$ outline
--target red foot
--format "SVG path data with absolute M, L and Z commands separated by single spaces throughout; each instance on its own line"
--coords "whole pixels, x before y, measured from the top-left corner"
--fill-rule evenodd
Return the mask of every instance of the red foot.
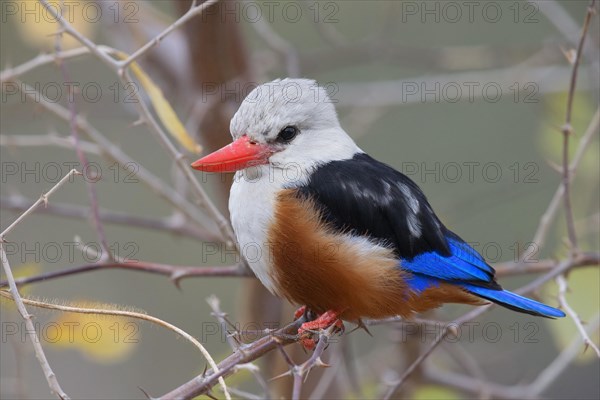
M 294 320 L 296 320 L 303 316 L 306 310 L 306 306 L 302 306 L 296 310 L 294 314 Z
M 302 324 L 297 333 L 300 335 L 300 342 L 306 350 L 310 350 L 314 349 L 318 340 L 313 339 L 311 336 L 316 331 L 327 328 L 333 325 L 338 329 L 342 331 L 344 330 L 343 322 L 338 317 L 340 313 L 330 310 L 322 314 L 317 319 Z M 305 307 L 301 307 L 302 311 L 301 315 L 304 313 Z M 301 310 L 299 309 L 296 314 Z

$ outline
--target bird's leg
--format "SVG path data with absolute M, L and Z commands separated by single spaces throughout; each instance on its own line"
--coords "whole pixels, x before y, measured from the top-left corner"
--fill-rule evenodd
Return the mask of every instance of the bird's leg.
M 339 318 L 340 313 L 333 310 L 329 310 L 317 317 L 315 320 L 303 323 L 298 330 L 298 334 L 300 337 L 300 342 L 306 350 L 314 350 L 318 339 L 312 339 L 313 334 L 318 330 L 325 329 L 333 325 L 342 332 L 344 331 L 344 327 L 343 323 Z M 305 312 L 305 307 L 301 315 Z M 299 308 L 296 313 L 300 312 Z

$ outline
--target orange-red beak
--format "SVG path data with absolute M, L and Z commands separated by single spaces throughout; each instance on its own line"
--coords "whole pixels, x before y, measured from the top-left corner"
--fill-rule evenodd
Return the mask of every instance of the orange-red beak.
M 268 163 L 268 159 L 274 152 L 270 145 L 257 143 L 251 141 L 246 134 L 228 145 L 198 160 L 191 164 L 192 168 L 207 172 L 232 172 L 254 166 Z

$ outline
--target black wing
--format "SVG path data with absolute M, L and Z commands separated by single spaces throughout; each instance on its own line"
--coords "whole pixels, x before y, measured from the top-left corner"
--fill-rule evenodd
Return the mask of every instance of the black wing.
M 338 230 L 368 236 L 377 241 L 392 247 L 400 258 L 410 260 L 421 253 L 433 251 L 443 256 L 452 255 L 445 235 L 449 233 L 434 213 L 425 196 L 417 185 L 405 175 L 363 153 L 358 153 L 351 159 L 331 162 L 319 167 L 311 176 L 306 184 L 298 188 L 298 195 L 304 198 L 312 198 L 329 224 Z

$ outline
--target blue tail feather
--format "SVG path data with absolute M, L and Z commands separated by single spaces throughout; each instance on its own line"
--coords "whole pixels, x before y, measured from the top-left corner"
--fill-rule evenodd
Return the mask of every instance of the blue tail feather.
M 550 318 L 557 318 L 564 317 L 565 313 L 558 309 L 552 307 L 505 290 L 495 290 L 468 284 L 462 284 L 461 286 L 469 292 L 478 296 L 496 303 L 507 308 L 532 315 Z

